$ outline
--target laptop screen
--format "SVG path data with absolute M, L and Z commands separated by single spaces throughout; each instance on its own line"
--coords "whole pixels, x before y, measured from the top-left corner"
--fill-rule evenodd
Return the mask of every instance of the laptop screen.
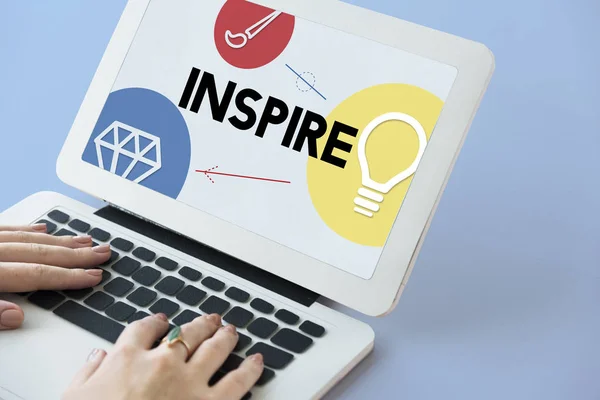
M 178 1 L 152 0 L 82 156 L 83 160 L 230 223 L 366 280 L 372 275 L 457 73 L 455 68 L 394 48 L 242 0 Z

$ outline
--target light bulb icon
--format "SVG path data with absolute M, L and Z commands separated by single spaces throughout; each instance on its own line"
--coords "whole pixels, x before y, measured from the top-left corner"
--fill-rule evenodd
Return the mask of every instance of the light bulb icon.
M 404 113 L 394 112 L 381 115 L 370 122 L 365 128 L 359 140 L 358 147 L 358 155 L 362 176 L 362 183 L 363 187 L 359 188 L 358 195 L 354 200 L 355 207 L 354 212 L 370 218 L 380 209 L 379 205 L 384 199 L 384 195 L 397 185 L 411 176 L 415 173 L 423 155 L 427 144 L 427 137 L 424 129 L 420 123 L 413 117 Z M 419 142 L 419 148 L 416 158 L 410 166 L 393 177 L 385 183 L 376 182 L 371 178 L 369 165 L 366 155 L 366 145 L 369 138 L 374 131 L 381 125 L 390 121 L 398 121 L 403 122 L 411 126 L 418 136 Z

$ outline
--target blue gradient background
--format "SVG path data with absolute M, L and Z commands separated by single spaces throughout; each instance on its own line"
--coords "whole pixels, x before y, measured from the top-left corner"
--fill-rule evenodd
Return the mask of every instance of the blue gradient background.
M 522 0 L 518 1 L 444 0 L 395 1 L 391 0 L 354 0 L 355 4 L 482 42 L 495 51 L 497 70 L 470 132 L 408 286 L 396 311 L 381 320 L 358 316 L 372 325 L 377 333 L 375 352 L 328 395 L 326 399 L 520 399 L 564 399 L 591 400 L 600 398 L 600 239 L 599 230 L 600 178 L 600 58 L 598 51 L 600 4 L 597 0 Z M 99 206 L 98 202 L 59 182 L 54 170 L 57 155 L 126 1 L 120 0 L 97 2 L 73 0 L 54 1 L 0 1 L 0 210 L 39 190 L 54 190 Z

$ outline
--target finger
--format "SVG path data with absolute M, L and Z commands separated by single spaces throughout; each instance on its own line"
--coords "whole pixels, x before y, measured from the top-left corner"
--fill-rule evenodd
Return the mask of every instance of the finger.
M 33 243 L 0 243 L 0 261 L 7 262 L 36 263 L 70 268 L 74 267 L 83 268 L 96 266 L 108 260 L 110 256 L 111 252 L 109 245 L 103 245 L 94 247 L 73 249 L 57 246 Z
M 225 361 L 235 347 L 238 340 L 238 335 L 233 325 L 227 325 L 216 332 L 213 337 L 203 342 L 191 358 L 189 362 L 195 364 L 198 368 L 199 379 L 206 383 Z
M 16 329 L 16 328 L 20 327 L 24 319 L 24 315 L 21 308 L 15 304 L 0 300 L 0 330 Z
M 16 231 L 0 231 L 0 243 L 33 243 L 72 248 L 91 247 L 92 243 L 92 237 L 88 235 L 80 236 L 53 236 L 43 233 Z
M 15 231 L 32 232 L 36 232 L 43 233 L 47 232 L 47 227 L 45 223 L 39 223 L 41 224 L 36 224 L 28 226 L 0 226 L 0 232 L 5 231 Z
M 185 361 L 194 353 L 203 342 L 213 336 L 217 330 L 221 327 L 221 317 L 217 314 L 212 314 L 199 317 L 181 327 L 181 336 L 189 346 L 189 355 L 188 350 L 182 343 L 175 343 L 170 346 L 161 345 L 155 351 L 168 352 L 184 361 Z
M 106 356 L 106 352 L 101 349 L 94 349 L 89 355 L 84 366 L 80 369 L 71 382 L 71 386 L 80 386 L 87 382 L 87 381 L 97 370 L 102 363 Z
M 83 269 L 68 269 L 40 264 L 10 263 L 4 263 L 0 262 L 0 292 L 11 292 L 15 293 L 39 290 L 54 290 L 81 289 L 94 286 L 99 284 L 102 278 L 102 269 L 96 269 L 87 270 Z
M 237 369 L 230 372 L 215 385 L 213 387 L 214 398 L 223 399 L 241 399 L 254 385 L 262 374 L 264 367 L 262 354 L 255 354 L 245 359 Z
M 133 347 L 143 349 L 150 349 L 154 344 L 156 342 L 166 334 L 169 325 L 168 320 L 165 314 L 159 313 L 142 319 L 128 325 L 117 341 L 116 345 L 120 347 Z

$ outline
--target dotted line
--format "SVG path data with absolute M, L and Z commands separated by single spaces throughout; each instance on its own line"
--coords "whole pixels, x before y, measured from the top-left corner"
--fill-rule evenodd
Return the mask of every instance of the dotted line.
M 211 182 L 213 184 L 215 183 L 213 179 L 209 176 L 209 172 L 214 170 L 218 168 L 218 165 L 211 168 L 204 172 L 205 175 Z
M 304 89 L 300 88 L 299 83 L 302 80 L 298 77 L 296 81 L 296 83 L 297 89 L 301 91 L 302 92 L 307 92 L 311 90 L 313 89 L 309 87 L 306 89 Z M 305 74 L 307 74 L 311 75 L 313 79 L 312 86 L 315 87 L 316 87 L 316 76 L 310 72 L 303 72 L 301 75 L 303 78 Z M 307 79 L 306 79 L 307 81 L 309 80 Z

